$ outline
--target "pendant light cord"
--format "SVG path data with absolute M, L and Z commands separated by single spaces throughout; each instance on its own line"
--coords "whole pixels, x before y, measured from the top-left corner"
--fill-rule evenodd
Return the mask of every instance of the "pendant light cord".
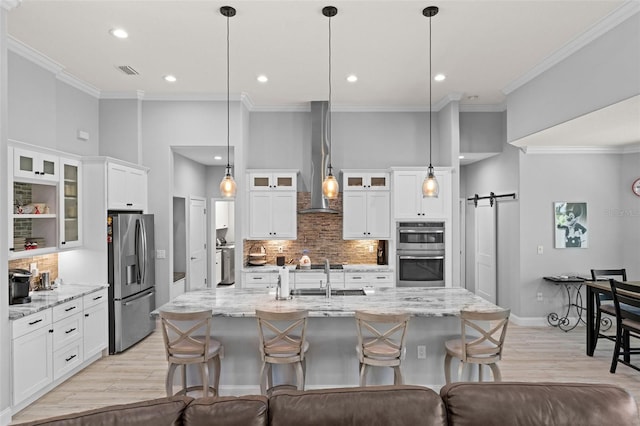
M 329 163 L 328 167 L 330 176 L 332 173 L 332 125 L 331 121 L 332 101 L 332 87 L 331 80 L 332 64 L 331 57 L 332 59 L 331 40 L 331 17 L 329 17 L 329 22 L 328 27 L 329 31 L 328 38 L 329 43 L 328 48 L 328 77 L 329 75 L 328 83 L 329 91 L 328 114 L 328 125 L 329 147 Z
M 432 166 L 432 59 L 431 61 L 432 51 L 431 53 L 432 46 L 431 17 L 429 17 L 429 168 L 431 172 Z
M 230 43 L 229 32 L 229 16 L 226 16 L 227 32 L 227 38 L 226 42 L 227 44 L 226 48 L 227 64 L 227 82 L 226 80 L 227 88 L 227 174 L 230 174 L 230 93 L 230 68 L 229 61 L 230 63 L 229 47 Z

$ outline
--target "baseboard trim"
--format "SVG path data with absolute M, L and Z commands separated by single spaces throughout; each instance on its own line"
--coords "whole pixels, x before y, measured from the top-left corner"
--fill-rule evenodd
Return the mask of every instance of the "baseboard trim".
M 550 325 L 546 317 L 518 317 L 517 315 L 511 314 L 510 317 L 510 321 L 519 326 L 532 327 L 555 327 Z M 579 318 L 573 317 L 569 317 L 570 325 L 569 327 L 573 326 Z M 584 325 L 585 324 L 580 324 L 579 327 Z
M 1 411 L 0 414 L 0 426 L 6 426 L 10 424 L 11 423 L 12 415 L 12 411 L 10 407 L 7 407 L 7 408 Z

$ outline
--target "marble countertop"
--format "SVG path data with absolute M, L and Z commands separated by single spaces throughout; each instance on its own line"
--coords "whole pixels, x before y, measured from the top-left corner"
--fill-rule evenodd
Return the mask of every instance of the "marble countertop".
M 97 291 L 104 288 L 108 288 L 108 284 L 100 285 L 87 285 L 65 284 L 53 290 L 39 291 L 29 292 L 32 300 L 31 303 L 15 305 L 9 305 L 9 319 L 14 320 L 52 307 Z
M 298 296 L 288 300 L 275 300 L 275 293 L 259 289 L 250 289 L 222 288 L 202 290 L 184 293 L 173 300 L 153 311 L 151 315 L 157 315 L 160 310 L 175 312 L 190 312 L 198 310 L 212 310 L 213 316 L 228 317 L 255 317 L 255 309 L 278 311 L 309 310 L 309 317 L 354 317 L 356 309 L 384 313 L 407 312 L 413 316 L 432 317 L 458 316 L 461 309 L 467 309 L 485 312 L 499 310 L 499 307 L 464 289 L 458 288 L 414 288 L 383 288 L 365 296 L 334 296 L 328 299 L 321 296 Z
M 392 270 L 389 265 L 365 264 L 346 264 L 342 265 L 342 269 L 331 269 L 332 272 L 338 272 L 342 271 L 347 272 L 391 272 Z M 242 268 L 242 272 L 257 273 L 272 272 L 276 272 L 282 267 L 277 265 L 267 264 L 260 266 L 245 266 Z M 323 269 L 303 270 L 296 269 L 296 265 L 286 265 L 290 272 L 300 273 L 313 272 L 323 272 Z

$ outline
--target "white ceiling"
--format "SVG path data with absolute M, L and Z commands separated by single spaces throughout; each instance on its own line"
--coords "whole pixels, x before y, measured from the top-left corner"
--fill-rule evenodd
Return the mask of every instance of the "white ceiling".
M 440 7 L 440 13 L 432 18 L 433 49 L 432 74 L 443 73 L 448 77 L 444 82 L 433 82 L 433 105 L 445 102 L 448 96 L 459 95 L 463 109 L 504 109 L 505 93 L 514 88 L 532 71 L 587 33 L 603 25 L 618 11 L 629 4 L 623 0 L 507 1 L 474 0 L 402 1 L 310 1 L 189 1 L 142 0 L 130 1 L 79 0 L 73 1 L 23 0 L 8 16 L 8 32 L 16 45 L 24 44 L 58 63 L 64 73 L 92 86 L 104 97 L 143 92 L 145 98 L 195 97 L 224 99 L 226 95 L 226 18 L 219 13 L 219 7 L 228 4 L 237 8 L 237 15 L 230 19 L 230 91 L 235 98 L 244 93 L 256 110 L 308 108 L 308 101 L 328 99 L 328 19 L 321 14 L 322 6 L 333 5 L 340 11 L 332 20 L 332 98 L 334 109 L 391 110 L 428 110 L 428 19 L 422 15 L 422 8 L 433 4 Z M 124 27 L 130 35 L 124 41 L 108 34 L 113 27 Z M 140 74 L 129 77 L 115 67 L 128 64 Z M 162 77 L 173 73 L 179 80 L 168 84 Z M 357 83 L 347 83 L 346 78 L 351 72 L 358 76 Z M 268 83 L 260 83 L 255 79 L 260 74 L 268 75 Z

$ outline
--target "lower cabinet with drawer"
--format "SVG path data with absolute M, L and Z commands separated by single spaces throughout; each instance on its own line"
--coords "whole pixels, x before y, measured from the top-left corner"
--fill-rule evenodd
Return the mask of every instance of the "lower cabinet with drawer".
M 303 271 L 294 273 L 294 288 L 296 289 L 319 288 L 326 285 L 327 277 L 324 272 L 313 272 Z M 332 288 L 344 288 L 345 276 L 344 272 L 330 271 L 330 277 L 329 277 Z
M 394 276 L 393 272 L 347 272 L 345 275 L 345 288 L 355 288 L 372 287 L 376 288 L 393 287 L 395 286 L 394 281 Z
M 80 370 L 96 359 L 101 352 L 108 344 L 107 289 L 97 291 L 27 316 L 12 321 L 12 412 L 17 412 L 64 380 L 71 374 Z
M 278 278 L 278 272 L 244 272 L 243 275 L 243 288 L 266 289 L 274 288 L 277 284 Z

